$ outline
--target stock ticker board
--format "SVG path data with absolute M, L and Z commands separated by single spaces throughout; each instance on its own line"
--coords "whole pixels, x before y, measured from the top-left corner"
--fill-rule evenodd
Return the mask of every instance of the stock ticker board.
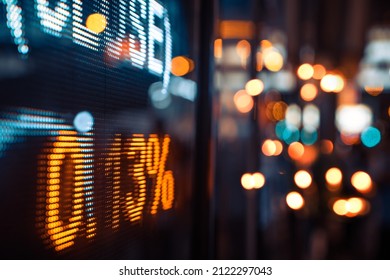
M 188 26 L 187 22 L 172 16 L 169 7 L 176 4 L 153 0 L 118 0 L 114 1 L 48 0 L 0 0 L 0 180 L 0 235 L 2 242 L 0 253 L 2 259 L 86 258 L 99 259 L 140 258 L 186 258 L 188 253 L 187 211 L 191 182 L 189 174 L 192 150 L 191 132 L 184 137 L 176 128 L 184 120 L 190 123 L 193 119 L 191 103 L 180 104 L 181 110 L 156 110 L 151 105 L 148 92 L 153 84 L 159 83 L 159 94 L 167 96 L 170 79 L 170 65 L 175 45 L 180 45 L 181 31 L 174 31 L 174 25 Z M 175 13 L 181 7 L 178 1 Z

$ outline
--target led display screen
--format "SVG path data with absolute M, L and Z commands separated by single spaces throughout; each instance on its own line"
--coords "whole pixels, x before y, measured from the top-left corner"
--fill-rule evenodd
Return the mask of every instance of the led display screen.
M 171 77 L 171 60 L 174 55 L 192 52 L 188 47 L 190 19 L 182 15 L 187 8 L 179 1 L 135 0 L 126 1 L 82 0 L 0 0 L 0 179 L 0 213 L 2 246 L 0 251 L 1 259 L 89 258 L 98 259 L 142 258 L 189 258 L 189 238 L 191 183 L 191 168 L 193 153 L 193 118 L 195 82 Z

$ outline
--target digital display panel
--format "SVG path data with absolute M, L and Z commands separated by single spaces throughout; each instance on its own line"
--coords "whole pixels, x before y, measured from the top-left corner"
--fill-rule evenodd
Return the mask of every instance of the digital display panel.
M 0 210 L 2 246 L 0 253 L 2 259 L 86 258 L 101 259 L 134 258 L 188 258 L 191 186 L 193 147 L 194 98 L 183 98 L 178 91 L 179 82 L 187 95 L 194 91 L 195 81 L 171 78 L 171 61 L 174 54 L 192 52 L 184 42 L 191 24 L 190 19 L 180 15 L 185 7 L 177 1 L 135 0 L 125 1 L 37 0 L 33 1 L 13 0 L 0 0 L 0 89 L 2 101 L 0 107 Z

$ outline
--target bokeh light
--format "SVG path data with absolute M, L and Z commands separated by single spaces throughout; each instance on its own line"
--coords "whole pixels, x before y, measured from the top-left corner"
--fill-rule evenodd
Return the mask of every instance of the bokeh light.
M 246 83 L 245 89 L 249 95 L 253 96 L 257 96 L 257 95 L 261 94 L 264 89 L 264 84 L 261 80 L 257 79 L 252 79 Z
M 274 155 L 275 156 L 279 156 L 283 151 L 283 145 L 279 140 L 275 140 L 272 142 L 274 142 L 276 149 Z
M 262 188 L 265 184 L 266 180 L 265 181 L 265 176 L 261 173 L 259 172 L 257 172 L 252 175 L 253 181 L 253 187 L 254 189 L 258 189 Z
M 327 154 L 328 155 L 332 153 L 334 149 L 334 146 L 332 141 L 327 139 L 325 139 L 321 141 L 321 151 L 323 154 Z
M 191 63 L 189 59 L 183 56 L 178 56 L 174 58 L 173 57 L 171 64 L 171 73 L 176 76 L 183 76 L 189 73 L 191 69 Z
M 236 47 L 236 51 L 239 56 L 241 59 L 242 66 L 243 65 L 245 65 L 246 61 L 250 55 L 251 53 L 251 48 L 250 43 L 246 40 L 241 40 L 237 43 Z
M 353 174 L 351 178 L 351 183 L 355 189 L 362 193 L 369 193 L 372 189 L 372 181 L 370 175 L 365 172 L 361 171 L 358 171 Z
M 326 74 L 326 70 L 324 66 L 320 64 L 317 64 L 313 66 L 314 73 L 313 74 L 313 78 L 317 80 L 321 80 Z
M 338 199 L 333 205 L 333 210 L 337 215 L 342 216 L 346 215 L 348 212 L 347 205 L 347 201 L 344 199 Z
M 218 59 L 222 58 L 223 54 L 223 43 L 222 39 L 219 38 L 214 41 L 214 57 Z
M 341 133 L 340 136 L 341 141 L 346 145 L 350 146 L 358 144 L 360 142 L 360 138 L 359 135 L 355 134 L 349 134 Z
M 262 151 L 265 156 L 272 156 L 276 153 L 276 149 L 277 149 L 276 145 L 273 140 L 268 139 L 266 140 L 265 140 L 262 146 Z
M 238 111 L 242 113 L 247 113 L 252 110 L 254 103 L 252 97 L 248 95 L 246 91 L 244 90 L 239 90 L 234 96 L 234 102 Z
M 300 95 L 303 100 L 308 102 L 312 101 L 317 97 L 318 91 L 317 86 L 311 83 L 306 83 L 308 84 L 303 85 L 300 91 Z
M 291 144 L 291 143 L 299 141 L 300 137 L 300 131 L 294 126 L 287 125 L 283 132 L 282 138 L 286 144 Z
M 316 143 L 318 139 L 318 135 L 317 131 L 308 131 L 305 129 L 304 128 L 301 132 L 300 137 L 303 144 L 308 145 L 312 145 Z
M 365 86 L 364 88 L 366 92 L 372 96 L 377 96 L 381 94 L 384 90 L 384 87 L 382 86 Z
M 314 73 L 314 70 L 311 64 L 306 63 L 304 64 L 303 64 L 298 68 L 297 73 L 298 77 L 303 80 L 308 80 L 312 78 Z
M 294 178 L 295 184 L 300 188 L 304 189 L 308 188 L 311 184 L 312 182 L 312 178 L 309 172 L 308 172 L 304 170 L 299 170 L 299 171 L 295 173 Z
M 348 199 L 338 199 L 334 202 L 332 207 L 334 212 L 338 215 L 341 216 L 345 216 L 351 218 L 355 217 L 359 215 L 363 215 L 367 213 L 370 209 L 370 206 L 368 201 L 362 198 L 358 197 L 352 197 Z
M 255 174 L 245 173 L 241 178 L 241 184 L 244 189 L 249 190 L 255 189 L 259 189 L 263 187 L 265 183 L 265 178 L 263 174 L 259 172 L 253 173 Z
M 291 159 L 295 160 L 299 160 L 303 155 L 305 150 L 304 146 L 300 143 L 298 142 L 294 142 L 290 144 L 288 148 L 288 153 Z
M 334 167 L 327 170 L 327 171 L 325 175 L 326 182 L 330 185 L 335 186 L 337 186 L 341 184 L 343 176 L 341 170 L 338 168 Z
M 376 128 L 371 126 L 372 127 L 369 127 L 362 132 L 360 138 L 363 144 L 364 145 L 369 148 L 375 147 L 376 146 L 380 143 L 381 139 L 381 135 L 380 131 Z
M 241 178 L 241 184 L 244 189 L 248 190 L 252 189 L 253 184 L 252 175 L 248 173 L 245 173 Z
M 313 133 L 316 132 L 320 125 L 320 112 L 319 108 L 315 105 L 311 104 L 304 106 L 302 120 L 303 126 L 305 131 L 309 133 Z
M 341 75 L 333 74 L 327 74 L 322 78 L 320 83 L 321 89 L 325 92 L 333 92 L 337 93 L 341 92 L 344 88 L 345 84 L 343 77 L 339 76 Z
M 277 102 L 269 102 L 266 107 L 266 115 L 269 120 L 274 121 L 280 121 L 284 119 L 288 105 L 284 102 L 283 101 L 279 101 Z
M 289 125 L 293 126 L 297 128 L 301 126 L 302 116 L 302 111 L 300 107 L 296 104 L 290 104 L 287 109 L 285 114 L 286 122 Z
M 280 71 L 283 67 L 283 62 L 284 64 L 283 57 L 279 52 L 272 48 L 269 48 L 265 50 L 263 54 L 263 61 L 266 68 L 271 71 L 274 72 Z
M 91 31 L 98 34 L 102 32 L 106 29 L 107 23 L 105 16 L 98 13 L 94 13 L 94 14 L 89 15 L 86 21 L 86 27 Z
M 298 160 L 298 163 L 302 166 L 310 166 L 315 162 L 318 157 L 318 150 L 315 145 L 310 145 L 312 146 L 304 146 L 304 153 L 302 157 Z
M 84 112 L 79 112 L 75 117 L 73 123 L 76 130 L 82 133 L 84 133 L 88 132 L 92 130 L 94 125 L 94 119 L 91 113 L 90 113 L 86 111 L 82 111 Z
M 291 192 L 287 194 L 286 198 L 286 202 L 289 207 L 294 210 L 298 210 L 302 208 L 304 205 L 304 200 L 302 196 L 302 195 L 297 192 Z

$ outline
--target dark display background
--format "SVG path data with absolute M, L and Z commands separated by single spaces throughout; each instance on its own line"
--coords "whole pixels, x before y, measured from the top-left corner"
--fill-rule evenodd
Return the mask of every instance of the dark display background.
M 28 56 L 20 55 L 7 27 L 5 5 L 0 4 L 0 104 L 1 137 L 13 138 L 4 140 L 0 152 L 0 235 L 2 242 L 0 249 L 0 259 L 34 259 L 57 258 L 103 259 L 142 258 L 148 259 L 189 258 L 190 203 L 191 191 L 191 169 L 193 153 L 193 103 L 178 97 L 172 97 L 172 104 L 165 110 L 154 109 L 149 100 L 148 91 L 151 84 L 162 79 L 146 71 L 124 64 L 114 66 L 107 64 L 104 51 L 96 52 L 75 44 L 68 37 L 57 38 L 44 33 L 39 23 L 34 6 L 34 1 L 20 1 L 26 26 L 25 36 L 28 40 L 30 49 Z M 18 114 L 47 115 L 64 120 L 64 124 L 71 125 L 76 114 L 81 111 L 89 111 L 94 118 L 94 201 L 97 226 L 95 240 L 88 242 L 80 237 L 71 248 L 58 253 L 45 245 L 38 231 L 36 223 L 38 166 L 38 159 L 49 139 L 50 128 L 32 130 L 12 128 L 18 121 Z M 123 139 L 142 133 L 147 138 L 149 134 L 170 135 L 171 140 L 166 170 L 172 170 L 175 181 L 175 198 L 173 208 L 167 211 L 160 210 L 156 215 L 145 213 L 141 223 L 133 224 L 122 220 L 118 232 L 106 227 L 107 193 L 106 179 L 103 172 L 106 152 L 115 134 L 121 134 Z M 189 43 L 191 22 L 179 1 L 167 1 L 172 33 L 173 55 L 190 54 Z M 96 1 L 82 1 L 85 12 L 92 11 Z M 118 12 L 117 1 L 110 1 L 110 9 Z M 107 24 L 115 26 L 117 20 L 114 15 Z M 16 121 L 11 126 L 5 122 L 11 119 Z

